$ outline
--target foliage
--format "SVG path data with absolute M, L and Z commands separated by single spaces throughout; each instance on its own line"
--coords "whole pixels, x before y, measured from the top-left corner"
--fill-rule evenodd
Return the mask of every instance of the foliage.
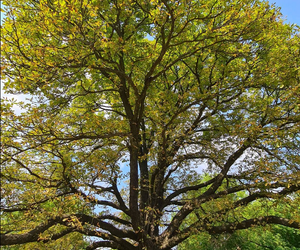
M 286 227 L 279 225 L 264 225 L 266 226 L 252 227 L 245 229 L 236 231 L 230 234 L 210 235 L 206 232 L 202 232 L 197 235 L 194 235 L 187 239 L 178 246 L 177 250 L 219 250 L 232 250 L 241 249 L 245 250 L 258 249 L 272 249 L 276 250 L 291 249 L 295 250 L 299 249 L 300 235 L 300 231 L 295 229 Z M 254 217 L 258 217 L 264 214 L 276 216 L 283 216 L 290 219 L 294 216 L 287 213 L 286 207 L 288 207 L 289 202 L 283 203 L 271 199 L 266 201 L 262 200 L 257 200 L 250 204 L 243 212 L 243 217 L 248 219 Z M 194 223 L 199 215 L 199 214 L 203 213 L 203 209 L 194 211 L 186 222 L 188 224 Z M 245 190 L 239 193 L 239 197 L 247 197 Z M 297 197 L 293 197 L 294 200 Z
M 178 250 L 205 250 L 234 250 L 238 249 L 249 250 L 253 249 L 262 250 L 266 249 L 281 250 L 299 250 L 299 240 L 300 236 L 298 230 L 275 225 L 271 227 L 260 227 L 248 229 L 237 231 L 232 234 L 223 234 L 215 236 L 212 236 L 206 233 L 201 233 L 201 235 L 194 235 L 179 245 Z
M 64 239 L 74 232 L 96 238 L 86 249 L 105 247 L 117 249 L 170 249 L 188 238 L 203 232 L 212 235 L 228 233 L 258 225 L 273 224 L 299 229 L 300 218 L 298 213 L 300 181 L 300 125 L 299 28 L 282 23 L 280 12 L 266 1 L 250 0 L 164 1 L 150 0 L 102 0 L 3 0 L 6 16 L 1 32 L 2 72 L 7 93 L 29 94 L 32 98 L 28 103 L 15 103 L 8 100 L 2 100 L 1 175 L 1 212 L 7 222 L 1 229 L 1 245 L 24 244 Z M 285 213 L 268 214 L 265 208 L 270 197 L 276 202 L 288 202 Z M 244 216 L 251 203 L 258 200 L 263 204 L 255 215 Z M 204 210 L 191 225 L 187 223 L 199 208 Z M 16 104 L 23 110 L 19 115 L 13 112 Z M 204 171 L 213 177 L 206 180 L 202 178 Z M 246 197 L 238 195 L 245 190 Z
M 88 206 L 83 208 L 84 203 L 79 199 L 74 196 L 70 196 L 66 197 L 57 197 L 42 203 L 37 210 L 32 208 L 24 209 L 16 209 L 14 212 L 1 214 L 1 226 L 10 232 L 21 232 L 29 226 L 32 222 L 34 226 L 37 222 L 41 223 L 49 218 L 53 214 L 72 213 L 77 212 L 92 214 L 92 208 Z M 48 230 L 47 234 L 40 234 L 38 242 L 34 242 L 23 245 L 17 245 L 2 247 L 3 250 L 29 250 L 36 249 L 40 250 L 55 249 L 83 249 L 88 246 L 88 242 L 82 235 L 71 228 L 65 231 L 66 227 L 65 226 L 57 225 Z M 77 221 L 75 218 L 71 218 L 70 223 L 76 225 Z M 48 235 L 58 235 L 49 239 Z M 61 238 L 66 232 L 69 236 Z
M 84 249 L 89 245 L 85 238 L 84 240 L 83 235 L 77 232 L 73 232 L 75 233 L 69 233 L 67 237 L 64 237 L 56 240 L 45 242 L 34 242 L 20 245 L 4 246 L 1 247 L 1 250 L 50 250 L 48 249 L 55 250 L 60 250 L 64 249 L 71 250 Z

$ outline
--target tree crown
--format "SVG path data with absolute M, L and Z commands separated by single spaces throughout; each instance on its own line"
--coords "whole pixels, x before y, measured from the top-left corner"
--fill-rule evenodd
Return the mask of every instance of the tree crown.
M 5 91 L 12 93 L 28 93 L 33 97 L 29 104 L 20 104 L 25 112 L 18 115 L 13 112 L 12 103 L 4 101 L 2 107 L 2 190 L 3 201 L 1 208 L 5 221 L 0 243 L 7 245 L 54 240 L 74 232 L 100 238 L 86 248 L 108 247 L 120 249 L 170 249 L 201 230 L 213 234 L 227 233 L 266 223 L 274 223 L 299 229 L 300 218 L 296 213 L 299 203 L 299 132 L 300 128 L 299 101 L 299 32 L 297 27 L 284 24 L 278 10 L 264 1 L 251 0 L 167 1 L 103 1 L 87 0 L 63 1 L 41 0 L 20 0 L 16 1 L 3 1 L 7 14 L 2 30 L 2 74 L 5 80 Z M 245 219 L 242 212 L 256 199 L 288 200 L 293 220 L 265 213 Z M 203 212 L 192 225 L 185 223 L 193 212 L 202 208 Z M 203 173 L 209 173 L 209 179 L 203 179 Z M 56 210 L 47 208 L 56 203 Z M 246 193 L 245 198 L 238 195 L 242 191 Z

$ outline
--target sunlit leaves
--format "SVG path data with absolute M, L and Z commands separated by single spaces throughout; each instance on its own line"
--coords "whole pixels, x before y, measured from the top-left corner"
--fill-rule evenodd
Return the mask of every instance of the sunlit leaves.
M 2 29 L 3 73 L 6 91 L 12 93 L 29 93 L 32 98 L 28 104 L 20 104 L 21 114 L 14 114 L 15 103 L 5 100 L 2 111 L 2 148 L 4 212 L 25 211 L 32 217 L 27 229 L 38 228 L 43 220 L 53 223 L 53 227 L 40 230 L 44 237 L 64 228 L 101 239 L 98 247 L 129 249 L 136 245 L 146 248 L 155 245 L 168 250 L 197 231 L 228 232 L 270 219 L 275 223 L 297 227 L 299 218 L 292 223 L 280 218 L 243 218 L 248 204 L 257 199 L 280 199 L 299 190 L 299 30 L 295 27 L 284 24 L 277 9 L 262 1 L 174 1 L 97 1 L 79 0 L 73 1 L 19 0 L 14 2 L 5 1 L 7 16 Z M 193 227 L 182 227 L 184 221 L 201 208 L 205 210 Z M 25 221 L 25 212 L 18 215 L 11 212 L 14 221 Z M 208 179 L 201 180 L 198 172 L 209 172 Z M 295 206 L 300 202 L 296 199 L 287 201 Z M 264 214 L 263 207 L 258 207 L 260 217 Z M 210 216 L 218 212 L 219 218 Z

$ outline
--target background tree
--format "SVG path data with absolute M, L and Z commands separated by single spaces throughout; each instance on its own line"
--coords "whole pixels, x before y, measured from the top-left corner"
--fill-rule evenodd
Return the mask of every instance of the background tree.
M 185 242 L 180 243 L 177 249 L 182 250 L 232 250 L 241 249 L 245 250 L 258 249 L 272 249 L 276 250 L 291 249 L 295 250 L 299 249 L 300 235 L 300 231 L 296 229 L 287 227 L 280 225 L 261 225 L 263 226 L 253 227 L 243 230 L 239 230 L 229 234 L 211 235 L 206 232 L 201 232 L 197 235 L 194 235 L 184 241 Z M 285 218 L 292 219 L 293 215 L 288 214 L 290 208 L 289 205 L 292 202 L 288 199 L 281 201 L 271 199 L 267 200 L 264 199 L 260 200 L 258 199 L 247 206 L 242 212 L 244 218 L 247 219 L 255 217 L 259 217 L 265 214 L 276 216 L 284 216 Z M 185 227 L 195 222 L 199 216 L 203 216 L 203 206 L 202 208 L 194 211 L 185 222 Z M 231 195 L 232 199 L 238 200 L 247 197 L 246 191 L 241 191 L 241 192 Z M 195 196 L 200 195 L 198 190 L 193 193 L 189 193 L 187 198 L 191 199 Z M 236 218 L 234 213 L 231 218 L 226 219 L 233 222 Z M 209 180 L 211 177 L 207 174 L 202 180 Z M 291 200 L 299 199 L 300 198 L 292 195 Z M 220 188 L 226 189 L 226 187 L 224 186 Z M 206 208 L 209 212 L 211 210 Z
M 259 227 L 237 231 L 231 234 L 211 235 L 207 233 L 202 233 L 198 235 L 194 235 L 189 238 L 183 242 L 179 245 L 178 250 L 203 250 L 201 249 L 210 250 L 230 250 L 243 249 L 248 250 L 255 249 L 262 250 L 266 249 L 281 250 L 299 250 L 299 230 L 293 229 L 278 225 L 273 225 L 271 226 Z
M 108 247 L 118 249 L 170 249 L 188 238 L 203 231 L 211 235 L 231 232 L 263 224 L 276 224 L 299 229 L 299 199 L 290 199 L 290 194 L 299 193 L 300 136 L 299 93 L 299 31 L 296 27 L 283 24 L 278 11 L 266 2 L 257 0 L 161 1 L 118 0 L 112 1 L 80 0 L 19 0 L 3 1 L 7 15 L 1 31 L 2 41 L 2 74 L 5 80 L 5 88 L 8 93 L 24 93 L 33 96 L 29 104 L 20 104 L 24 112 L 18 115 L 13 113 L 13 104 L 7 101 L 2 102 L 2 137 L 1 174 L 2 196 L 1 213 L 10 219 L 10 225 L 4 224 L 1 233 L 1 245 L 9 245 L 56 240 L 74 232 L 98 238 L 85 249 Z M 288 201 L 290 218 L 268 214 L 262 207 L 261 214 L 246 218 L 242 214 L 253 201 L 268 199 Z M 186 224 L 192 213 L 200 208 L 204 211 L 193 224 Z M 215 177 L 205 181 L 201 180 L 201 168 Z M 199 190 L 199 194 L 188 200 L 186 194 Z M 233 198 L 235 194 L 245 190 L 246 197 Z M 57 204 L 55 209 L 45 209 L 46 204 Z M 78 201 L 81 209 L 71 204 Z

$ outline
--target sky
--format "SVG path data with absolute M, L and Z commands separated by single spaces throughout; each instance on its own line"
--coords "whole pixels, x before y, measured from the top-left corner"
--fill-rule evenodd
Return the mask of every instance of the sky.
M 287 23 L 292 23 L 296 24 L 300 26 L 300 0 L 269 0 L 270 3 L 275 3 L 276 6 L 281 7 L 281 11 L 283 15 L 284 19 L 288 20 L 287 21 Z

